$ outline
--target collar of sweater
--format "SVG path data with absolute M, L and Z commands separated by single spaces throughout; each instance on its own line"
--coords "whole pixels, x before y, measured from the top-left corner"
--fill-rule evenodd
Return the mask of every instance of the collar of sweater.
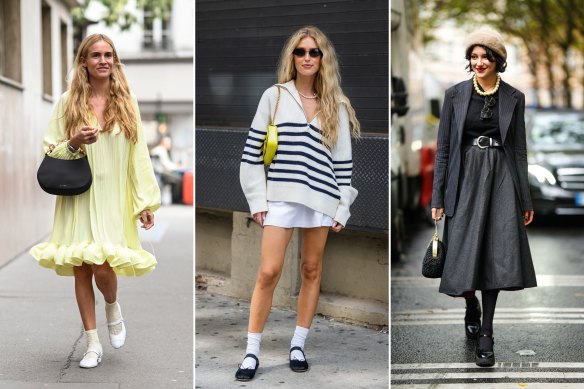
M 311 123 L 317 117 L 320 112 L 320 110 L 315 114 L 313 118 L 309 121 L 308 117 L 306 117 L 306 113 L 302 104 L 299 93 L 295 86 L 295 82 L 293 79 L 285 83 L 281 83 L 275 84 L 287 91 L 288 91 L 297 104 L 305 119 L 307 123 Z
M 295 80 L 291 80 L 282 84 L 275 84 L 278 85 L 289 92 L 297 103 L 298 103 L 301 108 L 302 108 L 302 102 L 301 104 L 300 96 L 295 86 Z

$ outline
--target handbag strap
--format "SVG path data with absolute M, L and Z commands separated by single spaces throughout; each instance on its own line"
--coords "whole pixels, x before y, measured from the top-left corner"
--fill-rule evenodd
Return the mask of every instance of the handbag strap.
M 47 155 L 51 154 L 54 150 L 56 146 L 55 144 L 50 144 L 45 154 L 46 155 Z M 84 147 L 79 147 L 78 151 L 81 155 L 85 155 L 86 153 L 86 151 L 82 148 Z M 66 141 L 62 141 L 57 143 L 59 143 L 59 144 Z M 68 143 L 68 140 L 67 141 Z
M 438 235 L 438 231 L 437 222 L 435 219 L 435 231 L 434 235 L 432 239 L 432 257 L 435 258 L 438 256 L 438 242 L 439 240 Z
M 273 116 L 272 116 L 270 121 L 270 125 L 275 125 L 274 121 L 275 119 L 276 113 L 278 108 L 280 97 L 280 87 L 279 85 L 275 85 L 277 86 L 278 94 Z

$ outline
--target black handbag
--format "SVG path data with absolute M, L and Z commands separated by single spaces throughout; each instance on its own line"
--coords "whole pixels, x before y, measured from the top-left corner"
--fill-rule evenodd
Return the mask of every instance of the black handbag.
M 423 259 L 422 270 L 422 275 L 427 278 L 441 278 L 444 266 L 446 254 L 446 248 L 442 241 L 439 240 L 438 235 L 437 221 L 435 221 L 435 232 L 427 248 Z
M 66 160 L 50 157 L 47 152 L 37 172 L 37 179 L 41 188 L 46 192 L 53 195 L 68 196 L 72 196 L 81 194 L 87 191 L 90 187 L 92 183 L 92 175 L 89 163 L 86 155 L 78 159 Z M 53 150 L 51 146 L 49 153 Z

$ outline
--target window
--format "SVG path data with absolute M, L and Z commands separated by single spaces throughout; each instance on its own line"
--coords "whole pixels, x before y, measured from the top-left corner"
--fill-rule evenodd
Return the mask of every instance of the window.
M 51 34 L 51 9 L 47 4 L 43 2 L 41 12 L 42 54 L 43 80 L 43 91 L 44 95 L 52 96 L 52 50 L 51 41 L 52 43 Z
M 60 42 L 61 64 L 61 72 L 62 92 L 67 90 L 67 80 L 68 60 L 67 37 L 67 25 L 61 22 L 60 27 Z
M 165 20 L 157 17 L 150 7 L 145 6 L 143 10 L 144 11 L 143 16 L 143 48 L 153 50 L 170 50 L 172 47 L 170 25 L 170 19 Z
M 171 49 L 171 45 L 170 24 L 170 20 L 168 19 L 166 20 L 162 19 L 161 21 L 160 19 L 161 27 L 161 48 L 167 50 Z
M 0 3 L 0 75 L 4 77 L 20 83 L 22 82 L 21 55 L 21 35 L 20 31 L 21 27 L 20 14 L 20 0 L 2 0 Z

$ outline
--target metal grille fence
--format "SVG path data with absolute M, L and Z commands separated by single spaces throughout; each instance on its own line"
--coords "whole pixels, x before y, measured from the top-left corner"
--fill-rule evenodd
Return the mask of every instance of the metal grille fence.
M 243 149 L 248 131 L 211 128 L 197 128 L 195 132 L 196 159 L 195 182 L 196 206 L 200 207 L 248 212 L 248 205 L 239 183 L 239 166 Z M 359 192 L 357 198 L 351 207 L 351 215 L 347 227 L 360 230 L 388 230 L 388 136 L 370 136 L 364 135 L 359 141 L 353 141 L 353 171 L 352 184 Z

